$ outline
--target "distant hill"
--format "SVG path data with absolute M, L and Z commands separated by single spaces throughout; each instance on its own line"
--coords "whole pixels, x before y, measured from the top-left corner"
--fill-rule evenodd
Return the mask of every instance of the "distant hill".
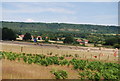
M 18 32 L 23 32 L 21 33 L 29 32 L 33 33 L 46 32 L 67 32 L 82 33 L 94 33 L 109 34 L 116 34 L 120 33 L 117 31 L 120 30 L 120 27 L 118 26 L 108 26 L 98 25 L 82 24 L 76 24 L 60 23 L 43 23 L 39 22 L 41 23 L 36 23 L 35 21 L 35 23 L 19 22 L 9 22 L 4 21 L 0 22 L 1 24 L 2 22 L 2 27 L 5 27 L 10 28 Z

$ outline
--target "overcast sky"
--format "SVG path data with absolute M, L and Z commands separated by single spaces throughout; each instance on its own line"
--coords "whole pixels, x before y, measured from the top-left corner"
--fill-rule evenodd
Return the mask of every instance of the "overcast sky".
M 118 25 L 118 2 L 3 2 L 2 5 L 2 20 L 6 21 L 10 21 L 29 22 L 52 22 L 69 23 L 80 23 L 85 24 L 83 23 L 92 24 L 97 24 L 114 25 Z M 103 0 L 106 1 L 119 1 L 117 0 Z M 96 1 L 94 0 L 89 0 L 91 1 Z M 7 0 L 5 1 L 10 1 L 8 0 Z M 35 0 L 33 1 L 38 1 L 36 0 Z M 30 1 L 32 0 L 28 0 Z M 80 0 L 82 1 L 84 0 Z

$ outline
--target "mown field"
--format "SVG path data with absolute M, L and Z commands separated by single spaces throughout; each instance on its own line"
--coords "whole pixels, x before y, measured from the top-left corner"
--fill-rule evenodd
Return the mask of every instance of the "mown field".
M 72 55 L 66 56 L 57 56 L 50 54 L 46 55 L 40 54 L 30 54 L 20 53 L 4 52 L 0 52 L 1 56 L 1 59 L 3 59 L 3 79 L 38 79 L 82 79 L 87 80 L 85 79 L 94 80 L 92 79 L 97 80 L 103 79 L 106 80 L 110 80 L 110 79 L 114 81 L 117 80 L 119 81 L 119 70 L 120 64 L 118 63 L 103 62 L 91 60 L 86 60 L 80 59 L 79 60 L 77 56 L 70 56 Z
M 104 48 L 101 50 L 98 49 L 100 48 L 86 47 L 81 47 L 71 46 L 57 45 L 58 46 L 54 45 L 43 46 L 35 45 L 30 43 L 32 45 L 26 45 L 24 44 L 29 44 L 29 43 L 21 44 L 17 43 L 19 44 L 15 44 L 9 43 L 10 44 L 4 43 L 2 43 L 2 50 L 0 51 L 13 52 L 20 53 L 35 54 L 42 54 L 47 55 L 51 53 L 53 54 L 51 55 L 59 55 L 57 56 L 66 55 L 70 55 L 75 56 L 76 54 L 79 58 L 84 59 L 91 59 L 103 61 L 116 62 L 118 62 L 118 57 L 115 57 L 114 55 L 115 49 L 112 49 Z M 91 50 L 89 51 L 86 49 L 90 48 Z

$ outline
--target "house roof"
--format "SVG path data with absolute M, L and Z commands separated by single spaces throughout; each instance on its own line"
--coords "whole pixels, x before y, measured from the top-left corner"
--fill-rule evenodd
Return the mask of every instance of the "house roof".
M 85 40 L 77 39 L 77 42 L 88 42 L 90 40 Z
M 88 42 L 90 40 L 85 40 L 85 42 Z
M 19 35 L 20 37 L 24 37 L 24 35 Z
M 31 36 L 33 36 L 32 34 Z
M 47 36 L 46 38 L 48 38 Z
M 77 42 L 81 42 L 83 40 L 79 39 L 78 38 Z

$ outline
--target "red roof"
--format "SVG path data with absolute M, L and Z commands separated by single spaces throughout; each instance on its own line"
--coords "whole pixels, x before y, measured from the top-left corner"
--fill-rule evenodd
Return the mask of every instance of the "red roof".
M 85 42 L 88 42 L 90 40 L 85 40 Z
M 30 36 L 33 37 L 33 35 Z
M 78 39 L 77 42 L 81 42 L 83 40 Z
M 24 35 L 19 35 L 20 37 L 24 37 Z
M 47 36 L 46 38 L 48 38 Z

